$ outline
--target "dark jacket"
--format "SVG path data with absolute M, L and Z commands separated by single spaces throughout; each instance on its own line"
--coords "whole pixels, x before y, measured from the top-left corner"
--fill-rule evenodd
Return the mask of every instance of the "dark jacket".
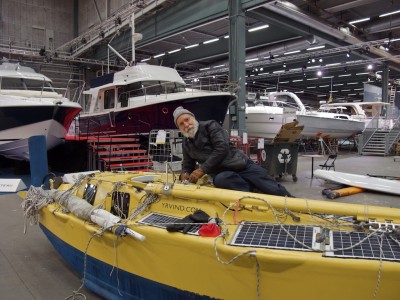
M 229 144 L 229 138 L 227 132 L 215 121 L 211 120 L 209 121 L 199 121 L 199 127 L 194 139 L 188 138 L 184 138 L 183 143 L 183 163 L 182 168 L 183 172 L 191 173 L 196 167 L 196 162 L 198 162 L 200 166 L 207 174 L 214 175 L 227 170 L 237 171 L 245 169 L 248 158 L 243 152 L 235 148 Z

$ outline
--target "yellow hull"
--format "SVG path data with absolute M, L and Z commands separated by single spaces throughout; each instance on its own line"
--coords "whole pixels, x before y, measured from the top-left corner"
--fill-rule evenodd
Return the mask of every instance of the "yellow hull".
M 96 185 L 97 190 L 93 206 L 103 205 L 106 211 L 111 211 L 112 191 L 130 194 L 129 215 L 152 194 L 158 195 L 158 199 L 137 216 L 129 220 L 123 220 L 128 227 L 145 236 L 144 242 L 128 236 L 120 237 L 107 230 L 103 232 L 99 226 L 62 211 L 56 202 L 40 210 L 40 223 L 44 229 L 80 253 L 86 253 L 86 258 L 94 258 L 106 265 L 117 268 L 123 274 L 133 274 L 141 279 L 193 295 L 219 299 L 382 299 L 398 299 L 398 280 L 400 276 L 400 264 L 398 260 L 354 258 L 327 256 L 325 251 L 291 250 L 250 246 L 230 245 L 242 221 L 276 224 L 274 226 L 311 226 L 315 228 L 328 228 L 332 231 L 356 231 L 347 220 L 322 218 L 315 213 L 339 216 L 352 216 L 358 225 L 362 222 L 390 222 L 400 225 L 400 209 L 377 207 L 282 197 L 225 190 L 206 186 L 175 184 L 166 184 L 165 175 L 153 173 L 100 173 L 84 181 L 74 192 L 79 197 L 83 197 L 86 183 Z M 220 217 L 224 222 L 222 229 L 225 236 L 207 237 L 177 232 L 172 233 L 163 228 L 137 223 L 151 213 L 155 213 L 182 218 L 198 209 L 213 217 Z M 146 175 L 156 176 L 151 182 L 138 182 Z M 95 280 L 96 274 L 83 274 L 88 278 Z M 147 295 L 138 293 L 135 297 L 146 299 Z M 86 273 L 91 268 L 83 266 L 79 267 Z M 66 190 L 72 186 L 64 184 L 61 189 Z M 123 183 L 116 188 L 116 182 Z

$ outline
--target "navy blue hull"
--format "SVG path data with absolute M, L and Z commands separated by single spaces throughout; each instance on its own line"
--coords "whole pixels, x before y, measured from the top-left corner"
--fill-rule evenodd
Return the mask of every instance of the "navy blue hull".
M 26 106 L 4 107 L 0 108 L 0 131 L 33 124 L 45 121 L 52 120 L 52 119 L 63 125 L 67 130 L 74 117 L 80 112 L 80 108 L 67 107 L 57 106 L 41 106 Z
M 117 134 L 147 133 L 155 129 L 176 129 L 173 119 L 173 112 L 177 106 L 181 106 L 193 112 L 198 120 L 207 120 L 214 119 L 222 125 L 225 118 L 229 104 L 232 99 L 230 95 L 224 95 L 219 97 L 213 96 L 198 98 L 192 98 L 183 100 L 159 103 L 137 108 L 126 109 L 121 111 L 112 111 L 96 116 L 89 116 L 81 115 L 79 123 L 80 134 L 82 135 L 105 132 L 113 132 Z
M 208 297 L 199 295 L 181 290 L 146 279 L 116 268 L 90 256 L 86 256 L 85 285 L 87 288 L 106 299 L 119 299 L 123 300 L 130 299 L 159 299 L 180 300 L 193 299 L 197 300 L 212 299 Z M 83 278 L 84 268 L 84 253 L 66 243 L 51 232 L 40 223 L 40 227 L 56 250 L 74 270 L 78 272 Z

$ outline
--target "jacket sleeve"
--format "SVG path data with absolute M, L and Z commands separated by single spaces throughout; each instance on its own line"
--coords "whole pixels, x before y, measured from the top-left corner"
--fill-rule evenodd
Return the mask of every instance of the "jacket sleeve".
M 201 164 L 201 168 L 206 172 L 204 173 L 209 173 L 218 168 L 219 168 L 222 162 L 229 154 L 229 142 L 227 134 L 224 130 L 216 121 L 212 121 L 207 125 L 207 130 L 209 141 L 213 149 L 211 153 L 208 157 L 206 161 Z

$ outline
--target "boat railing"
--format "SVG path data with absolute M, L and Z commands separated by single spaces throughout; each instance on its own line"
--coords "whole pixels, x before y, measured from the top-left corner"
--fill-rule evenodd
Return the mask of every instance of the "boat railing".
M 70 100 L 71 102 L 75 102 L 81 104 L 81 106 L 83 106 L 81 102 L 82 95 L 85 87 L 85 81 L 83 80 L 74 79 L 70 79 L 67 84 L 67 88 L 65 90 L 64 97 Z
M 297 110 L 300 110 L 300 108 L 297 104 L 293 103 L 285 102 L 286 101 L 281 101 L 273 100 L 275 101 L 267 100 L 260 100 L 261 103 L 265 106 L 277 107 L 286 108 L 293 108 Z
M 380 119 L 379 113 L 377 113 L 370 119 L 361 135 L 359 135 L 359 139 L 358 143 L 359 145 L 358 150 L 359 154 L 361 154 L 364 147 L 369 141 L 373 135 L 377 130 L 378 130 L 381 117 Z
M 213 84 L 207 85 L 201 84 L 196 84 L 192 86 L 175 84 L 174 82 L 162 82 L 162 83 L 144 86 L 140 88 L 132 88 L 132 89 L 123 91 L 118 93 L 118 101 L 117 108 L 130 106 L 129 99 L 136 97 L 143 97 L 144 103 L 150 98 L 154 99 L 154 97 L 163 96 L 166 100 L 171 95 L 183 92 L 193 94 L 205 92 L 220 91 L 228 91 L 228 88 L 226 84 Z
M 391 150 L 394 145 L 400 138 L 400 117 L 398 117 L 395 121 L 389 132 L 386 134 L 385 139 L 385 155 L 389 155 Z

